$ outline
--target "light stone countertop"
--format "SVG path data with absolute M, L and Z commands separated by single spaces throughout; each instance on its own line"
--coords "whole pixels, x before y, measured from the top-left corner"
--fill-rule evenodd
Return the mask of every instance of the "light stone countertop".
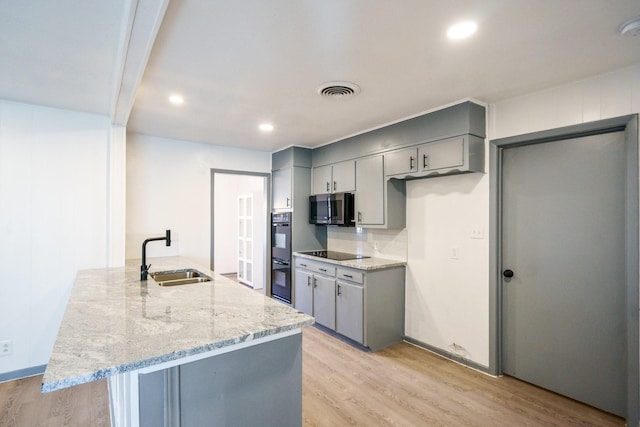
M 311 255 L 295 252 L 292 254 L 296 257 L 322 262 L 328 263 L 344 267 L 353 268 L 367 271 L 406 266 L 406 262 L 402 261 L 370 257 L 372 258 L 345 260 L 341 261 L 328 259 Z
M 170 287 L 161 287 L 150 278 L 145 282 L 140 281 L 140 260 L 127 261 L 126 266 L 119 268 L 82 270 L 78 272 L 43 380 L 42 392 L 48 392 L 163 363 L 311 325 L 315 319 L 181 257 L 149 258 L 152 265 L 150 272 L 186 268 L 195 268 L 211 277 L 213 281 Z

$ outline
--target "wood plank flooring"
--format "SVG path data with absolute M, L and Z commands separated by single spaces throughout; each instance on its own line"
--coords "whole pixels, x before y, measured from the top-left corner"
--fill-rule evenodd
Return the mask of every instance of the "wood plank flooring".
M 45 394 L 40 393 L 42 375 L 0 384 L 0 427 L 110 427 L 110 421 L 107 382 L 103 380 Z
M 509 377 L 493 378 L 461 366 L 406 343 L 395 345 L 376 353 L 364 352 L 314 327 L 304 328 L 303 349 L 303 426 L 582 426 L 624 426 L 624 420 L 582 404 Z M 103 380 L 47 394 L 40 394 L 41 375 L 31 378 L 0 384 L 0 427 L 54 426 L 59 427 L 109 426 L 107 383 Z
M 314 327 L 304 329 L 303 378 L 303 425 L 308 426 L 583 426 L 625 426 L 624 420 L 575 401 L 509 377 L 494 378 L 464 367 L 407 343 L 400 343 L 375 353 L 364 352 L 326 334 Z

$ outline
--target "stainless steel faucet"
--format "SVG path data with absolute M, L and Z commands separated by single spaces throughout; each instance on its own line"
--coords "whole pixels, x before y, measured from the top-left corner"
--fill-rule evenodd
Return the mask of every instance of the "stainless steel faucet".
M 166 230 L 166 234 L 164 237 L 160 237 L 150 238 L 143 241 L 142 248 L 142 259 L 141 272 L 141 276 L 140 281 L 147 281 L 148 271 L 152 264 L 146 265 L 146 247 L 147 243 L 151 241 L 155 241 L 166 240 L 166 245 L 167 247 L 171 245 L 171 230 Z

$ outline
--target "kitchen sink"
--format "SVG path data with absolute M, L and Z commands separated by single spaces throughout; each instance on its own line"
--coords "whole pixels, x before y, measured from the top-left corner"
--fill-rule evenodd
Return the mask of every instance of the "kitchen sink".
M 206 282 L 213 280 L 208 276 L 195 269 L 183 269 L 181 270 L 177 270 L 165 271 L 149 273 L 152 279 L 161 286 L 173 286 Z

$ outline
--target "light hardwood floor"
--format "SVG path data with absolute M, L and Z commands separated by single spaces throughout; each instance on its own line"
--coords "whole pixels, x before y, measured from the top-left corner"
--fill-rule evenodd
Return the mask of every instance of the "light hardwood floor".
M 314 327 L 307 327 L 303 333 L 303 426 L 543 426 L 624 426 L 624 420 L 509 377 L 493 378 L 461 366 L 406 343 L 395 345 L 376 353 L 365 352 L 321 331 Z M 109 426 L 107 385 L 105 380 L 47 394 L 40 394 L 41 376 L 0 384 L 0 427 L 64 426 L 68 427 Z

